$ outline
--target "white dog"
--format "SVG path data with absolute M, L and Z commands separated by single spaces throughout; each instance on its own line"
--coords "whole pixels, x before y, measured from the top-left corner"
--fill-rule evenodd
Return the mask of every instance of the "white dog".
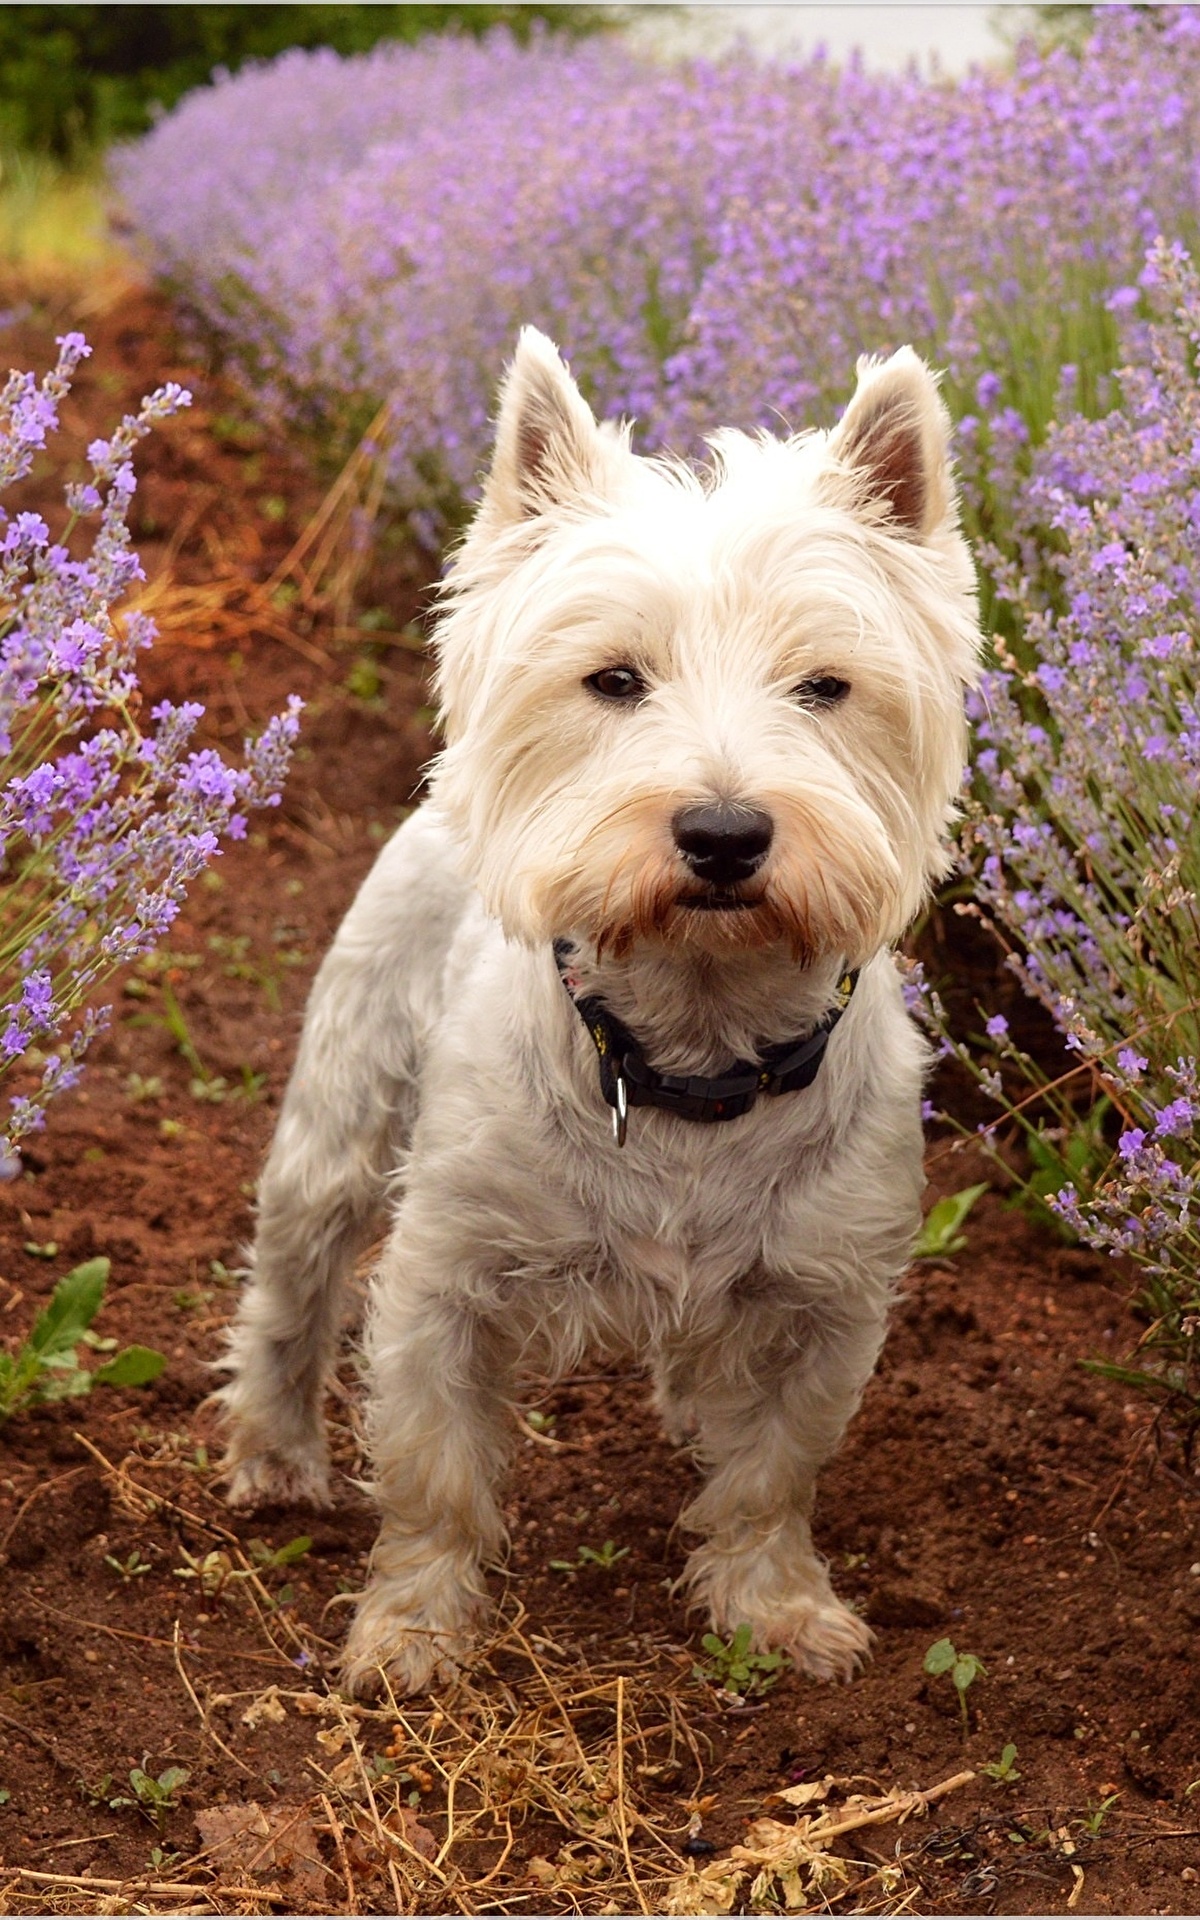
M 338 1332 L 340 1281 L 384 1203 L 395 1209 L 367 1315 L 369 1435 L 382 1528 L 345 1654 L 346 1684 L 418 1688 L 453 1671 L 486 1610 L 485 1571 L 504 1545 L 496 1489 L 510 1446 L 516 1375 L 569 1371 L 588 1349 L 632 1353 L 651 1370 L 668 1432 L 690 1438 L 708 1479 L 681 1519 L 699 1537 L 686 1579 L 721 1631 L 749 1622 L 758 1648 L 785 1648 L 812 1675 L 848 1677 L 869 1644 L 869 1630 L 834 1594 L 809 1532 L 815 1479 L 861 1397 L 920 1218 L 922 1044 L 906 1016 L 890 950 L 947 864 L 944 842 L 964 764 L 963 686 L 975 677 L 980 642 L 972 566 L 957 524 L 945 412 L 933 377 L 910 349 L 860 365 L 857 390 L 836 430 L 783 440 L 719 434 L 708 471 L 633 456 L 626 430 L 597 424 L 550 341 L 527 329 L 503 389 L 494 461 L 479 512 L 454 565 L 437 639 L 445 739 L 427 800 L 380 854 L 320 971 L 261 1191 L 253 1273 L 231 1339 L 225 1400 L 233 1503 L 328 1498 L 321 1399 Z

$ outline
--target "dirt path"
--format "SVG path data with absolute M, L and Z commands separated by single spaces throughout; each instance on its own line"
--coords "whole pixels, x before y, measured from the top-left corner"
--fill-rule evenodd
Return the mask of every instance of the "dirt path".
M 507 1510 L 514 1544 L 499 1594 L 508 1631 L 468 1704 L 371 1717 L 323 1705 L 323 1676 L 373 1535 L 369 1510 L 348 1482 L 332 1516 L 280 1510 L 232 1521 L 213 1486 L 214 1426 L 202 1403 L 250 1217 L 250 1194 L 295 1043 L 307 979 L 376 848 L 410 804 L 428 748 L 424 662 L 410 644 L 338 641 L 285 610 L 270 625 L 176 633 L 147 662 L 148 691 L 205 698 L 215 736 L 230 744 L 295 689 L 310 701 L 300 758 L 285 800 L 195 893 L 164 954 L 129 980 L 77 1096 L 58 1105 L 20 1183 L 0 1189 L 0 1336 L 16 1339 L 66 1267 L 97 1252 L 114 1263 L 100 1333 L 160 1346 L 171 1363 L 157 1385 L 23 1414 L 0 1439 L 0 1910 L 332 1911 L 632 1911 L 690 1863 L 714 1885 L 750 1820 L 798 1818 L 770 1795 L 836 1775 L 827 1798 L 933 1784 L 1018 1748 L 1010 1784 L 977 1773 L 921 1821 L 866 1826 L 837 1843 L 845 1874 L 821 1868 L 831 1907 L 931 1911 L 1196 1913 L 1200 1903 L 1200 1680 L 1190 1656 L 1200 1616 L 1196 1493 L 1154 1463 L 1142 1407 L 1079 1368 L 1083 1356 L 1126 1351 L 1136 1333 L 1107 1263 L 1048 1238 L 989 1194 L 972 1217 L 968 1252 L 915 1273 L 865 1405 L 821 1487 L 816 1533 L 838 1585 L 878 1630 L 874 1663 L 849 1689 L 784 1678 L 762 1701 L 731 1708 L 690 1677 L 700 1632 L 668 1590 L 684 1559 L 671 1528 L 694 1471 L 659 1435 L 637 1376 L 601 1373 L 531 1389 Z M 186 358 L 163 303 L 135 289 L 83 322 L 97 349 L 67 419 L 81 444 L 163 376 L 195 386 L 200 405 L 150 444 L 133 524 L 146 563 L 198 583 L 225 569 L 265 579 L 321 497 L 300 459 L 266 442 L 231 395 Z M 943 1636 L 982 1659 L 965 1733 L 951 1682 L 923 1673 L 925 1650 Z M 415 613 L 420 567 L 395 551 L 372 588 L 397 630 Z M 9 327 L 11 363 L 45 364 L 66 306 Z M 130 1804 L 129 1770 L 188 1769 L 157 1822 Z M 350 1391 L 332 1407 L 338 1466 L 361 1470 Z M 172 995 L 216 1094 L 202 1099 L 169 1026 Z M 933 1144 L 930 1175 L 941 1192 L 983 1175 Z M 305 1534 L 312 1545 L 291 1563 L 263 1559 Z M 612 1566 L 572 1563 L 612 1542 Z M 131 1875 L 175 1892 L 130 1892 Z

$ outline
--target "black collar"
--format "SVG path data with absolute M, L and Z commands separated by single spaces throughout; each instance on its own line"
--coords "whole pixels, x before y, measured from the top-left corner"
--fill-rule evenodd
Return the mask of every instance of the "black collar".
M 815 1080 L 832 1030 L 846 1009 L 859 977 L 857 970 L 845 972 L 837 985 L 835 1003 L 806 1037 L 761 1048 L 759 1059 L 737 1061 L 725 1074 L 712 1078 L 661 1073 L 649 1065 L 635 1037 L 598 997 L 578 994 L 570 966 L 571 942 L 564 940 L 554 942 L 554 957 L 564 985 L 590 1035 L 597 1052 L 602 1093 L 613 1112 L 614 1134 L 618 1145 L 624 1145 L 628 1106 L 653 1106 L 693 1121 L 714 1123 L 732 1120 L 748 1112 L 760 1094 L 777 1095 L 807 1088 Z

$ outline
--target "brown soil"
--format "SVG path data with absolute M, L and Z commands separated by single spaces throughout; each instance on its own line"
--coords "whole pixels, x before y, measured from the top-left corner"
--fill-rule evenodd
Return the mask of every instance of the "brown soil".
M 20 1182 L 0 1189 L 0 1335 L 15 1345 L 62 1271 L 97 1252 L 113 1262 L 99 1333 L 161 1347 L 170 1365 L 155 1385 L 22 1412 L 0 1434 L 0 1906 L 13 1911 L 629 1911 L 658 1905 L 670 1873 L 713 1868 L 761 1815 L 794 1820 L 770 1795 L 833 1774 L 829 1801 L 977 1772 L 919 1821 L 866 1827 L 836 1845 L 853 1867 L 849 1890 L 828 1884 L 833 1909 L 1007 1912 L 1195 1913 L 1200 1885 L 1200 1680 L 1190 1656 L 1200 1616 L 1196 1491 L 1156 1458 L 1144 1405 L 1081 1369 L 1084 1357 L 1126 1352 L 1138 1333 L 1109 1264 L 1054 1240 L 989 1194 L 971 1219 L 967 1252 L 914 1270 L 875 1381 L 821 1489 L 815 1530 L 841 1590 L 877 1628 L 873 1663 L 845 1689 L 785 1676 L 763 1699 L 732 1706 L 691 1676 L 701 1630 L 669 1591 L 684 1554 L 671 1529 L 694 1470 L 659 1434 L 637 1374 L 600 1372 L 528 1392 L 541 1426 L 521 1439 L 508 1503 L 512 1556 L 495 1585 L 509 1629 L 468 1698 L 372 1717 L 321 1707 L 345 1612 L 328 1604 L 360 1582 L 373 1531 L 370 1510 L 347 1480 L 333 1514 L 278 1510 L 236 1520 L 222 1508 L 213 1468 L 218 1442 L 204 1400 L 251 1218 L 251 1193 L 291 1058 L 309 975 L 379 844 L 411 802 L 428 745 L 421 655 L 365 632 L 357 648 L 294 612 L 291 627 L 177 631 L 145 663 L 148 692 L 205 699 L 213 736 L 230 745 L 296 689 L 309 701 L 302 751 L 285 799 L 193 894 L 162 965 L 137 969 L 76 1095 L 58 1104 Z M 81 444 L 161 377 L 186 379 L 199 404 L 144 449 L 134 531 L 151 572 L 172 555 L 177 580 L 267 576 L 322 495 L 301 458 L 269 443 L 218 379 L 184 359 L 166 306 L 134 288 L 82 320 L 96 348 L 67 419 Z M 925 1650 L 944 1635 L 983 1660 L 965 1733 L 951 1682 L 923 1673 Z M 370 587 L 395 631 L 417 611 L 421 566 L 395 548 Z M 159 1826 L 119 1799 L 139 1766 L 189 1770 Z M 9 329 L 13 364 L 46 364 L 52 332 L 77 317 L 61 303 Z M 163 1017 L 165 979 L 223 1099 L 201 1099 Z M 476 1822 L 462 1843 L 450 1834 L 445 1780 L 418 1745 L 443 1756 L 465 1737 L 455 1819 Z M 333 1414 L 338 1465 L 360 1472 L 351 1367 Z M 934 1143 L 929 1167 L 935 1195 L 987 1175 Z M 577 1739 L 586 1791 L 557 1804 L 545 1783 Z M 312 1545 L 293 1565 L 263 1566 L 252 1540 L 280 1549 L 304 1533 Z M 551 1568 L 609 1540 L 624 1551 L 611 1567 Z M 977 1771 L 1015 1742 L 1019 1778 L 1004 1785 Z M 249 1801 L 261 1809 L 254 1846 L 230 1840 Z M 492 1706 L 508 1727 L 508 1759 L 487 1743 Z

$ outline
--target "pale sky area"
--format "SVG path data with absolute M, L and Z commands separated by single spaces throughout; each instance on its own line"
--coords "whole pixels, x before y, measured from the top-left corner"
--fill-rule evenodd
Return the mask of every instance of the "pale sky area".
M 811 53 L 822 43 L 835 61 L 842 62 L 858 47 L 869 70 L 901 70 L 914 58 L 926 72 L 934 63 L 945 74 L 963 73 L 971 64 L 997 60 L 1005 50 L 998 26 L 1004 13 L 1019 14 L 1021 8 L 952 4 L 721 4 L 689 6 L 672 12 L 650 4 L 638 7 L 634 35 L 666 51 L 715 53 L 744 36 L 766 58 Z

